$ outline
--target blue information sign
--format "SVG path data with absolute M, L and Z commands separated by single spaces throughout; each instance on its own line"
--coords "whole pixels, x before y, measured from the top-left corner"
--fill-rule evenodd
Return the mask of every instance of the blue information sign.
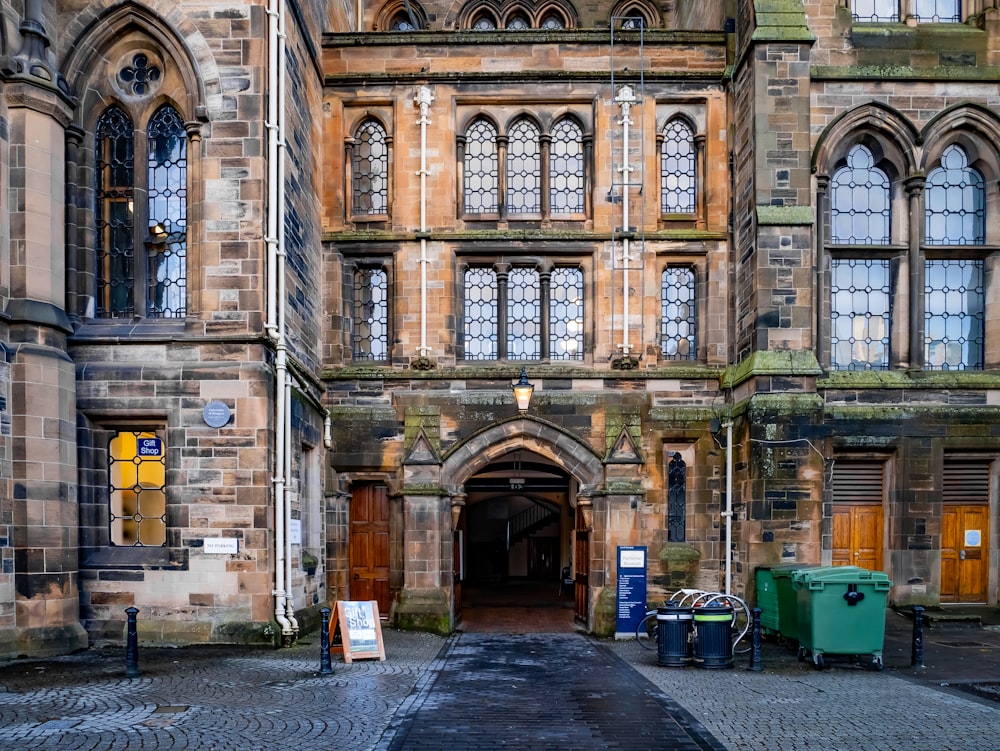
M 646 595 L 647 583 L 646 571 L 647 551 L 646 546 L 619 546 L 617 550 L 617 562 L 616 637 L 631 637 L 647 611 Z
M 158 438 L 138 438 L 137 452 L 140 457 L 158 457 L 162 455 L 162 441 Z

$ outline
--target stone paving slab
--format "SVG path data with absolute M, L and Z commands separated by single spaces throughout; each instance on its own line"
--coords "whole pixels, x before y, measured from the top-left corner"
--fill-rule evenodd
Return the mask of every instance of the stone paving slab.
M 456 636 L 428 672 L 432 677 L 421 689 L 415 702 L 396 718 L 393 735 L 378 746 L 379 751 L 482 749 L 543 749 L 547 751 L 645 751 L 656 748 L 677 751 L 725 751 L 695 718 L 593 639 L 577 634 L 537 634 L 517 635 L 466 633 Z

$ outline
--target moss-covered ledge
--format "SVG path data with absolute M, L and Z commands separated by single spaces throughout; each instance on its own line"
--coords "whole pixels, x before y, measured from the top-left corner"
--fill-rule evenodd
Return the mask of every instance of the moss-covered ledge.
M 722 383 L 723 388 L 733 388 L 753 377 L 764 376 L 819 376 L 824 374 L 813 351 L 797 350 L 788 350 L 784 351 L 756 351 L 739 363 L 728 368 L 723 376 Z
M 940 389 L 987 390 L 1000 389 L 1000 371 L 845 371 L 831 371 L 817 380 L 817 388 L 823 390 L 882 389 Z

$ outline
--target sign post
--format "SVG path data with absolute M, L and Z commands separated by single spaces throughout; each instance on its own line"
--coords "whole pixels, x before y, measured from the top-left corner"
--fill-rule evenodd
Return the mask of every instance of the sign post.
M 615 639 L 633 638 L 637 627 L 647 612 L 646 594 L 647 586 L 646 572 L 647 550 L 645 546 L 618 546 L 617 551 L 617 571 L 616 620 Z
M 336 601 L 333 620 L 335 626 L 330 630 L 331 652 L 342 653 L 345 663 L 351 663 L 353 659 L 376 658 L 383 662 L 385 658 L 377 601 Z

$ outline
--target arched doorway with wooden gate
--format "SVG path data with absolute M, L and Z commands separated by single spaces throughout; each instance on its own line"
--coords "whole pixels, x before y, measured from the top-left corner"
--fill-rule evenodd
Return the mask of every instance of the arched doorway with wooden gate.
M 443 482 L 465 500 L 455 528 L 454 610 L 456 626 L 467 630 L 518 631 L 591 630 L 591 595 L 587 579 L 592 549 L 588 516 L 581 507 L 589 504 L 585 497 L 602 485 L 603 476 L 602 460 L 572 435 L 525 417 L 494 426 L 473 437 L 445 458 L 442 469 Z

